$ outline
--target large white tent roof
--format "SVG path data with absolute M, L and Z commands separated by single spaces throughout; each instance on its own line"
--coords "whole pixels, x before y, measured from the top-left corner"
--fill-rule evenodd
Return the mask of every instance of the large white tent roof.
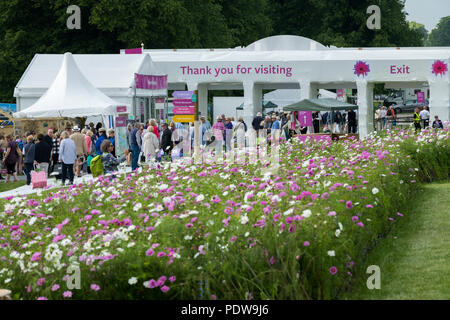
M 59 71 L 48 89 L 40 99 L 30 107 L 18 112 L 13 115 L 17 118 L 41 118 L 64 117 L 79 117 L 99 115 L 107 115 L 116 114 L 116 107 L 125 105 L 111 99 L 92 85 L 90 81 L 85 77 L 78 67 L 71 53 L 65 53 Z
M 271 101 L 279 107 L 283 107 L 296 102 L 300 101 L 301 94 L 299 89 L 278 89 L 265 94 L 264 95 L 264 101 Z M 323 89 L 319 89 L 320 98 L 328 98 L 335 99 L 337 98 L 337 94 L 333 92 Z

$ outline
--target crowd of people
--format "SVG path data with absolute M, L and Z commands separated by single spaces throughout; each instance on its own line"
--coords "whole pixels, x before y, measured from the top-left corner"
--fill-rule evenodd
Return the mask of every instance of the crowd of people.
M 52 128 L 48 129 L 47 134 L 31 132 L 26 132 L 23 137 L 8 135 L 5 137 L 0 135 L 0 157 L 3 165 L 6 169 L 7 176 L 5 182 L 9 182 L 12 176 L 14 182 L 18 181 L 17 174 L 25 174 L 27 185 L 31 184 L 31 172 L 35 170 L 38 171 L 46 171 L 48 176 L 55 172 L 55 175 L 61 175 L 63 185 L 67 179 L 72 184 L 75 176 L 81 177 L 83 172 L 89 173 L 89 162 L 94 156 L 103 154 L 102 147 L 102 143 L 107 139 L 114 147 L 115 133 L 113 129 L 107 130 L 99 123 L 95 126 L 91 123 L 80 131 L 80 126 L 69 127 L 61 132 L 57 132 Z M 0 181 L 5 179 L 0 173 Z
M 147 163 L 153 161 L 160 161 L 164 156 L 170 159 L 175 155 L 181 157 L 186 144 L 192 148 L 194 145 L 195 127 L 193 122 L 188 125 L 172 122 L 159 125 L 155 119 L 151 119 L 144 123 L 136 122 L 127 126 L 127 148 L 122 156 L 116 155 L 116 138 L 114 129 L 106 130 L 100 122 L 95 126 L 92 122 L 81 130 L 79 126 L 68 128 L 61 132 L 57 132 L 50 128 L 45 135 L 41 133 L 28 132 L 22 137 L 9 135 L 5 137 L 0 134 L 0 160 L 6 175 L 6 183 L 12 178 L 17 182 L 17 174 L 25 173 L 28 186 L 31 182 L 31 171 L 36 170 L 43 170 L 49 175 L 56 175 L 61 177 L 63 184 L 68 180 L 72 185 L 75 176 L 81 177 L 83 173 L 91 173 L 90 166 L 92 160 L 100 155 L 105 173 L 117 171 L 119 164 L 126 161 L 131 165 L 132 170 L 138 169 L 140 163 Z M 297 112 L 273 112 L 264 116 L 259 112 L 253 119 L 250 128 L 240 116 L 237 121 L 232 117 L 218 116 L 212 126 L 202 115 L 198 129 L 199 143 L 203 146 L 213 145 L 217 153 L 231 150 L 237 142 L 238 147 L 246 146 L 247 130 L 254 130 L 257 139 L 267 138 L 270 144 L 270 138 L 277 134 L 287 140 L 295 135 L 308 133 L 308 127 L 301 125 Z M 312 112 L 312 133 L 357 133 L 357 116 L 355 111 L 348 110 L 344 112 L 337 111 L 329 112 Z M 379 106 L 376 110 L 377 130 L 395 127 L 397 117 L 392 107 Z M 416 109 L 414 115 L 414 123 L 416 130 L 429 127 L 430 114 L 426 106 L 422 110 Z M 432 128 L 443 128 L 442 122 L 436 115 Z M 5 179 L 0 171 L 0 181 Z
M 393 106 L 387 107 L 383 105 L 379 105 L 375 111 L 376 131 L 387 129 L 391 129 L 398 125 L 398 117 L 396 112 Z M 424 106 L 414 108 L 413 122 L 416 132 L 429 127 L 430 125 L 430 114 L 428 106 L 424 105 Z M 443 128 L 443 124 L 437 115 L 436 115 L 434 120 L 432 124 L 432 128 Z

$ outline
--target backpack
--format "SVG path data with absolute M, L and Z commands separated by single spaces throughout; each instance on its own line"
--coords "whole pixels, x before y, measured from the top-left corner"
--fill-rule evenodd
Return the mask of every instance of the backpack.
M 93 177 L 97 177 L 104 174 L 104 169 L 102 161 L 102 155 L 98 155 L 93 158 L 90 163 L 90 169 L 93 176 Z

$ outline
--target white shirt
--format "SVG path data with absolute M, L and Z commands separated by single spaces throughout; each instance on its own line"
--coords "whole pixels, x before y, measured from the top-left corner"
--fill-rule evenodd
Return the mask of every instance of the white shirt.
M 423 120 L 429 120 L 430 116 L 430 114 L 428 110 L 425 109 L 421 111 L 419 115 L 419 117 Z

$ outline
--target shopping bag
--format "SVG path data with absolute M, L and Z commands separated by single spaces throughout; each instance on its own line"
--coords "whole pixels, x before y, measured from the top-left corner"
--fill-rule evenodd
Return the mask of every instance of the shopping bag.
M 45 188 L 47 185 L 47 173 L 44 171 L 32 171 L 31 174 L 32 185 L 33 189 L 38 188 Z

